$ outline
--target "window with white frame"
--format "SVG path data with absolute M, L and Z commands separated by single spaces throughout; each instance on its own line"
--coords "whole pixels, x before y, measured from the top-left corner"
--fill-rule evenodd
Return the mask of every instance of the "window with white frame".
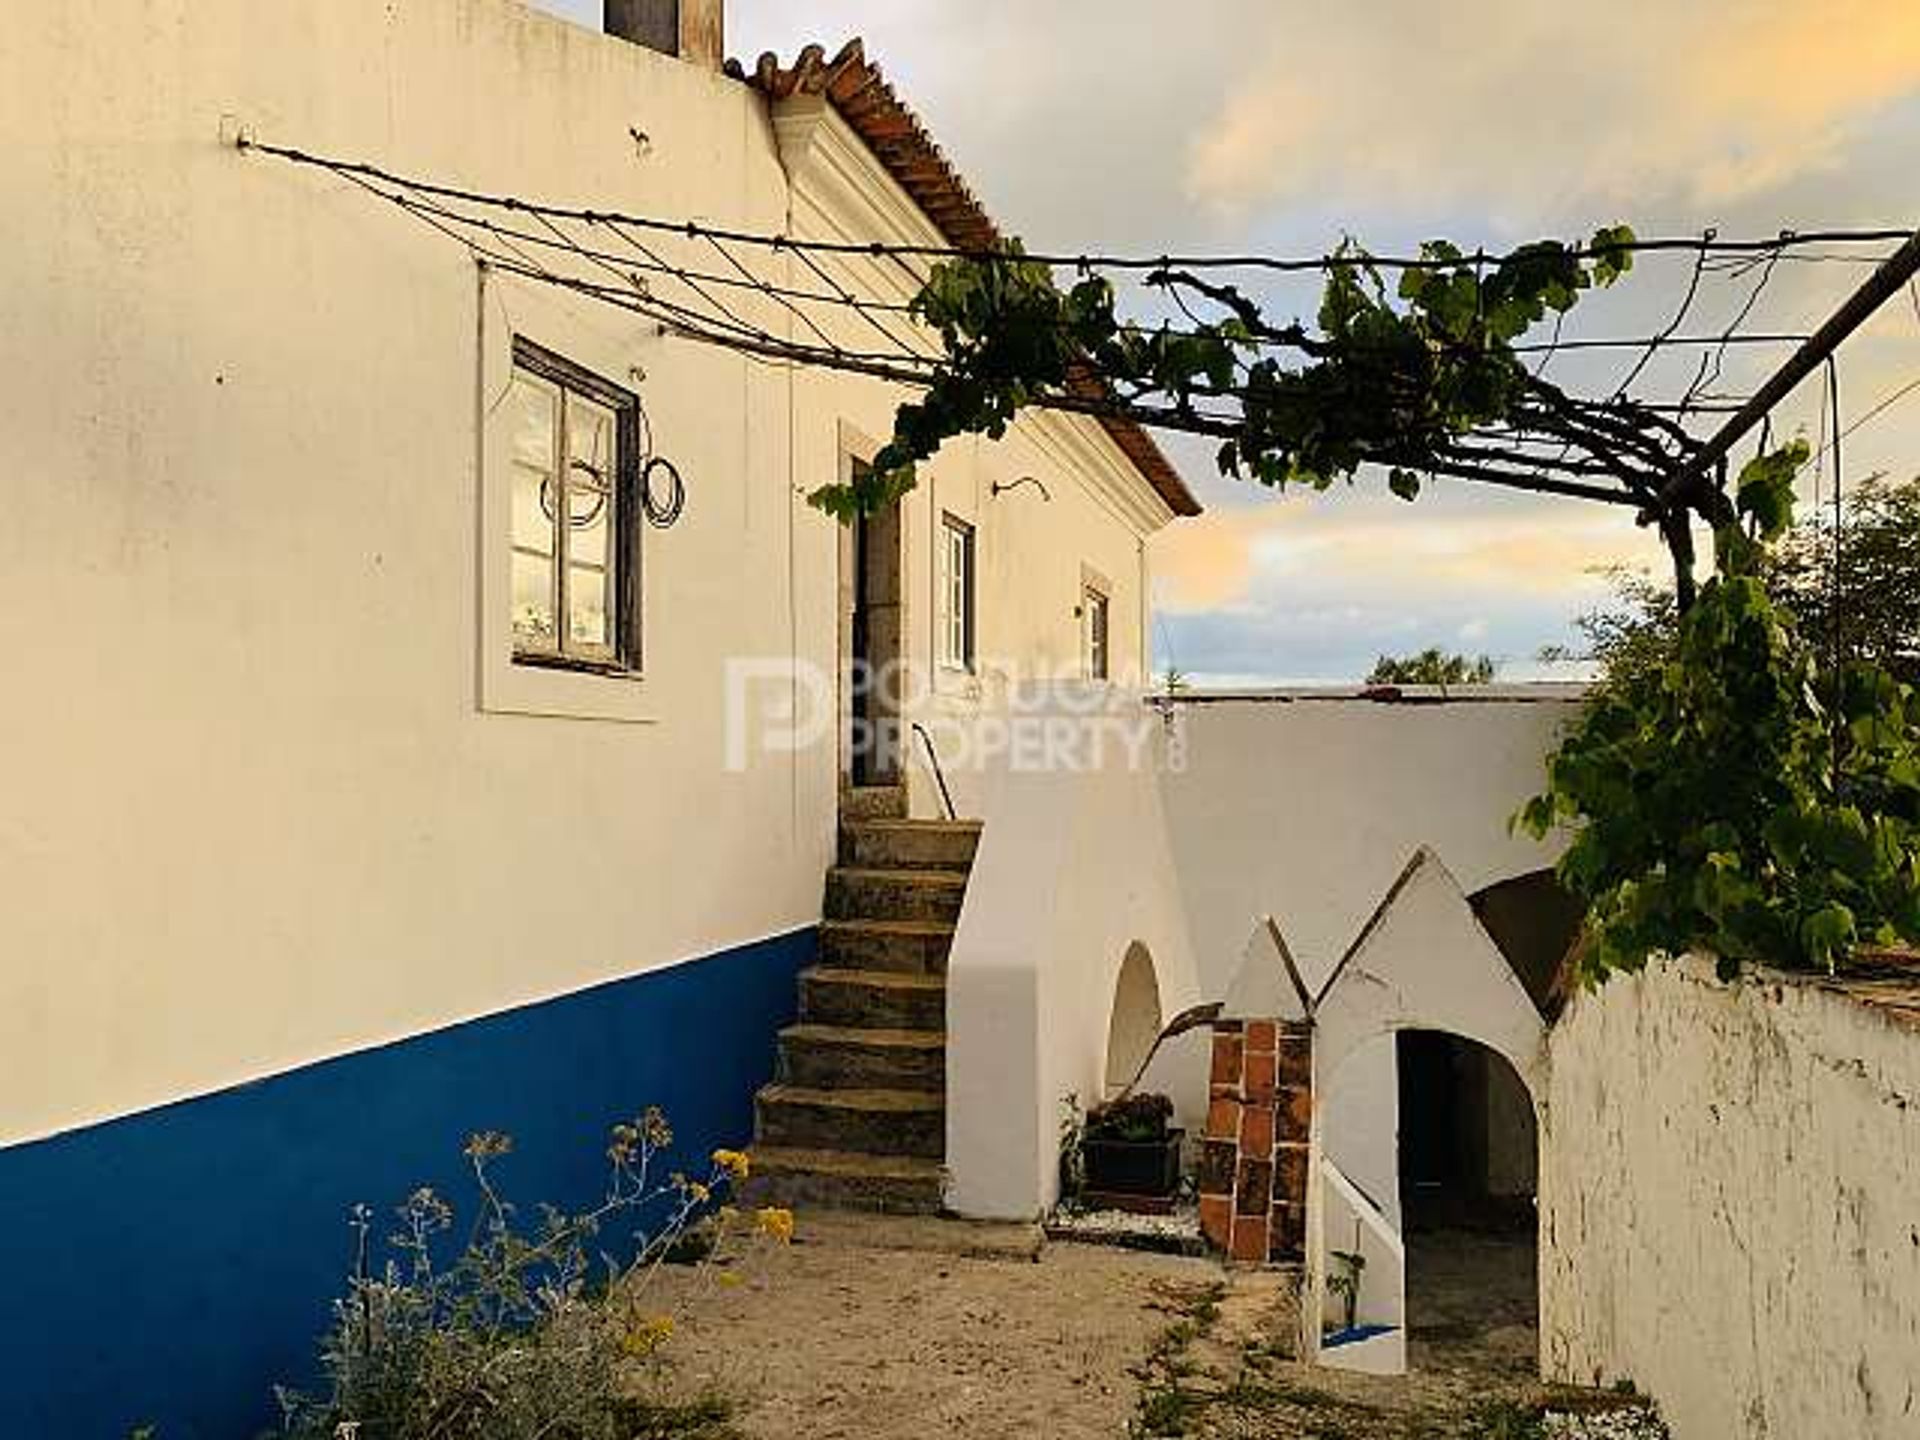
M 947 513 L 942 518 L 939 621 L 940 629 L 939 656 L 941 664 L 949 668 L 971 671 L 975 664 L 975 592 L 976 564 L 974 527 Z
M 511 631 L 516 662 L 601 670 L 630 670 L 638 668 L 637 534 L 631 522 L 639 407 L 637 396 L 516 335 L 508 403 L 512 494 Z
M 1110 655 L 1109 632 L 1110 607 L 1109 596 L 1102 590 L 1088 584 L 1083 589 L 1081 608 L 1082 651 L 1085 674 L 1091 680 L 1106 680 L 1110 678 Z

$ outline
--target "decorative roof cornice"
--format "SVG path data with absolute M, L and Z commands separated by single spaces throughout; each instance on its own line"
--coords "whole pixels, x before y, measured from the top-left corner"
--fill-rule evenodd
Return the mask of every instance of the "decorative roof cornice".
M 822 45 L 807 45 L 791 67 L 783 67 L 773 53 L 763 54 L 750 75 L 737 60 L 728 61 L 725 73 L 744 81 L 776 103 L 800 96 L 820 97 L 829 103 L 953 249 L 975 252 L 997 249 L 1005 242 L 1002 233 L 913 110 L 902 101 L 876 65 L 867 60 L 861 40 L 850 40 L 830 61 Z M 1177 516 L 1197 515 L 1202 508 L 1155 440 L 1137 422 L 1100 416 L 1099 423 L 1133 467 Z M 1071 389 L 1082 395 L 1098 383 L 1088 376 L 1077 378 Z

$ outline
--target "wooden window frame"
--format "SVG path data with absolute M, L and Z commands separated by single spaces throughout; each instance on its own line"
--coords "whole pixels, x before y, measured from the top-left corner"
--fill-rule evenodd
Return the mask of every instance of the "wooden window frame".
M 527 667 L 629 677 L 641 674 L 641 551 L 638 528 L 640 404 L 637 394 L 516 333 L 512 343 L 512 371 L 524 372 L 560 389 L 562 398 L 555 422 L 560 449 L 557 512 L 566 513 L 566 485 L 570 467 L 566 451 L 570 438 L 565 399 L 571 393 L 613 412 L 615 419 L 615 460 L 609 525 L 613 588 L 609 616 L 613 645 L 584 652 L 569 648 L 568 562 L 565 550 L 566 527 L 555 521 L 554 585 L 555 644 L 551 649 L 526 645 L 510 625 L 514 664 Z
M 977 531 L 974 525 L 949 512 L 942 512 L 940 528 L 940 664 L 947 670 L 974 674 L 977 663 Z M 956 596 L 955 553 L 957 545 L 961 559 Z
M 1111 624 L 1111 594 L 1106 590 L 1091 582 L 1083 583 L 1081 602 L 1081 631 L 1083 664 L 1089 680 L 1105 682 L 1112 679 Z

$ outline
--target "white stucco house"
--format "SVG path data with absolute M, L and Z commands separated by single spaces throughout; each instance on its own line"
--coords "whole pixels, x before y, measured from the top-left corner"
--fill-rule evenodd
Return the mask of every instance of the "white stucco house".
M 991 247 L 1003 234 L 860 46 L 725 67 L 721 0 L 609 0 L 604 34 L 501 0 L 101 0 L 17 7 L 0 48 L 0 407 L 10 503 L 0 540 L 0 1166 L 0 1437 L 227 1439 L 268 1421 L 271 1381 L 302 1381 L 351 1255 L 346 1213 L 432 1183 L 458 1201 L 469 1132 L 513 1134 L 504 1181 L 525 1202 L 592 1199 L 606 1127 L 657 1103 L 690 1153 L 753 1141 L 756 1182 L 780 1197 L 1032 1220 L 1058 1200 L 1060 1109 L 1124 1085 L 1171 1015 L 1219 1001 L 1221 1022 L 1161 1050 L 1146 1081 L 1171 1095 L 1199 1153 L 1201 1225 L 1238 1260 L 1298 1264 L 1306 1289 L 1302 1346 L 1329 1363 L 1389 1371 L 1405 1365 L 1411 1212 L 1462 1193 L 1547 1217 L 1546 1355 L 1561 1378 L 1665 1373 L 1659 1276 L 1627 1274 L 1663 1211 L 1615 1204 L 1615 1157 L 1677 1143 L 1657 1098 L 1617 1103 L 1650 1045 L 1708 1094 L 1650 987 L 1575 1012 L 1571 1064 L 1550 1065 L 1551 982 L 1578 919 L 1546 879 L 1554 854 L 1506 829 L 1579 696 L 1553 687 L 1148 695 L 1152 536 L 1199 506 L 1145 432 L 1076 414 L 1025 413 L 1003 439 L 950 443 L 899 506 L 846 528 L 807 501 L 875 453 L 905 392 L 880 377 L 768 361 L 492 262 L 342 169 L 357 163 L 445 187 L 820 243 L 811 277 L 788 250 L 734 304 L 768 332 L 804 323 L 765 286 L 854 297 L 818 323 L 851 331 L 908 302 L 921 274 L 900 253 Z M 1336 1334 L 1329 1279 L 1340 1252 L 1366 1256 L 1351 1326 Z M 1907 1353 L 1912 1307 L 1889 1300 L 1882 1374 Z M 1743 1232 L 1708 1235 L 1702 1270 L 1748 1266 Z M 1881 1215 L 1873 1265 L 1920 1263 Z M 1697 1104 L 1686 1166 L 1723 1163 Z M 1758 1333 L 1735 1358 L 1755 1377 L 1780 1369 Z M 1840 1303 L 1824 1291 L 1801 1330 L 1826 1334 Z M 1607 1139 L 1587 1164 L 1575 1115 Z
M 8 522 L 0 528 L 0 641 L 8 655 L 0 763 L 0 1320 L 0 1434 L 117 1437 L 150 1420 L 171 1440 L 244 1434 L 267 1415 L 270 1380 L 302 1377 L 347 1259 L 347 1207 L 390 1204 L 424 1181 L 458 1194 L 462 1138 L 481 1128 L 515 1135 L 507 1182 L 526 1200 L 591 1198 L 606 1126 L 650 1103 L 666 1107 L 688 1151 L 745 1140 L 819 938 L 843 795 L 859 780 L 894 812 L 979 814 L 981 771 L 915 744 L 863 775 L 841 739 L 855 701 L 834 679 L 853 658 L 895 662 L 915 682 L 889 719 L 929 728 L 990 713 L 1028 675 L 1138 684 L 1148 664 L 1148 537 L 1198 506 L 1151 440 L 1133 427 L 1053 414 L 1023 419 L 1003 441 L 950 445 L 900 507 L 857 538 L 806 502 L 885 438 L 901 391 L 879 380 L 759 364 L 475 260 L 342 178 L 236 147 L 244 135 L 488 191 L 856 244 L 976 245 L 999 233 L 914 117 L 857 49 L 724 75 L 719 0 L 609 7 L 616 35 L 576 28 L 506 0 L 111 0 L 21 8 L 0 47 L 0 263 Z M 803 739 L 773 747 L 729 729 L 770 672 Z M 833 284 L 902 305 L 914 278 L 852 256 L 831 263 Z M 666 529 L 645 522 L 639 476 L 659 456 L 681 477 L 685 509 Z

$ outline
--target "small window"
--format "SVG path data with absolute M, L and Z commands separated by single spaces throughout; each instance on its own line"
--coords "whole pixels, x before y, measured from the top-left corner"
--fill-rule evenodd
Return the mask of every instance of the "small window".
M 1110 612 L 1109 597 L 1103 592 L 1088 585 L 1083 590 L 1081 610 L 1084 670 L 1089 679 L 1106 680 L 1110 678 L 1109 618 Z
M 975 533 L 973 527 L 950 515 L 944 515 L 942 525 L 941 601 L 940 610 L 940 661 L 947 667 L 971 671 L 975 664 Z
M 511 628 L 516 662 L 607 670 L 638 668 L 636 543 L 630 516 L 638 432 L 638 397 L 517 336 L 509 404 L 512 523 Z

